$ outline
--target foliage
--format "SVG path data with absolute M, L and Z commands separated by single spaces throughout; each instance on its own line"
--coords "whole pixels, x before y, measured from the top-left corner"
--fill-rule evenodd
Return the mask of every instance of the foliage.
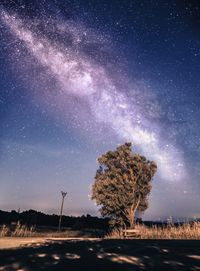
M 92 197 L 96 202 L 96 204 L 101 206 L 100 213 L 101 211 L 102 216 L 109 216 L 111 219 L 111 223 L 120 226 L 124 225 L 134 227 L 135 221 L 135 214 L 136 210 L 143 212 L 148 208 L 148 197 L 151 190 L 151 182 L 157 168 L 155 162 L 147 160 L 145 157 L 137 153 L 132 152 L 131 143 L 125 143 L 125 144 L 118 146 L 115 151 L 109 151 L 98 158 L 99 168 L 96 173 L 95 181 L 92 187 Z
M 54 215 L 52 215 L 43 213 L 35 210 L 31 210 L 20 212 L 13 211 L 9 212 L 4 211 L 0 210 L 0 225 L 12 225 L 16 224 L 19 220 L 21 225 L 26 225 L 30 228 L 33 225 L 37 227 L 41 227 L 40 226 L 44 227 L 46 226 L 51 228 L 52 227 L 58 229 L 59 215 L 52 214 Z M 109 219 L 107 218 L 101 218 L 88 215 L 83 215 L 79 217 L 67 216 L 63 215 L 62 218 L 62 228 L 73 228 L 77 223 L 82 224 L 82 229 L 91 228 L 89 229 L 94 229 L 107 230 L 108 228 L 108 223 Z

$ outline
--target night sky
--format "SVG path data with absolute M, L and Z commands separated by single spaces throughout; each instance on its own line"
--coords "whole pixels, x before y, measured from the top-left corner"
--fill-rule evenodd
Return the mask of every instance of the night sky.
M 89 196 L 97 165 L 96 158 L 108 150 L 115 149 L 117 145 L 130 140 L 133 144 L 133 149 L 158 163 L 158 171 L 154 179 L 149 208 L 144 215 L 144 219 L 161 219 L 171 216 L 175 218 L 183 218 L 200 217 L 200 128 L 199 124 L 200 114 L 200 2 L 196 0 L 160 0 L 109 0 L 68 1 L 64 0 L 6 1 L 1 0 L 0 9 L 0 182 L 0 210 L 35 209 L 49 213 L 58 213 L 61 199 L 60 190 L 68 192 L 65 202 L 64 214 L 79 215 L 86 214 L 99 215 L 98 210 Z

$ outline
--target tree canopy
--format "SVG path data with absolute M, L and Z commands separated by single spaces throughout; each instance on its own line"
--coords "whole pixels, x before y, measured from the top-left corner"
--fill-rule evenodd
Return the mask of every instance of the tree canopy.
M 92 199 L 95 200 L 97 205 L 101 206 L 100 211 L 102 216 L 109 216 L 112 222 L 121 226 L 124 225 L 129 226 L 133 229 L 135 222 L 135 213 L 137 210 L 143 212 L 148 208 L 148 199 L 151 189 L 151 184 L 154 174 L 156 173 L 157 167 L 156 163 L 148 160 L 143 156 L 137 153 L 132 152 L 132 143 L 125 143 L 125 144 L 118 146 L 115 151 L 109 151 L 98 158 L 99 167 L 96 173 L 95 181 L 92 187 Z

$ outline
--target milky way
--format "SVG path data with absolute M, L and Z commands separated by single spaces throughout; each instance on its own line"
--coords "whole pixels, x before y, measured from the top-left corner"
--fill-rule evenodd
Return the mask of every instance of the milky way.
M 0 14 L 5 25 L 11 32 L 14 38 L 23 43 L 25 47 L 38 64 L 44 68 L 47 76 L 54 77 L 60 88 L 59 97 L 56 101 L 57 110 L 62 106 L 61 114 L 66 115 L 68 111 L 67 104 L 65 108 L 64 100 L 70 95 L 77 97 L 86 103 L 92 117 L 99 126 L 106 125 L 112 129 L 121 140 L 133 142 L 148 158 L 153 159 L 157 162 L 160 176 L 164 179 L 175 181 L 186 179 L 187 173 L 184 169 L 184 158 L 178 148 L 162 136 L 162 128 L 157 123 L 153 124 L 150 116 L 146 115 L 145 110 L 145 103 L 149 101 L 143 95 L 143 89 L 140 90 L 141 99 L 144 106 L 138 104 L 137 96 L 129 101 L 127 96 L 117 83 L 118 79 L 116 74 L 111 74 L 106 67 L 80 50 L 84 38 L 95 39 L 98 35 L 75 23 L 66 21 L 62 23 L 53 20 L 54 30 L 64 37 L 70 36 L 72 40 L 71 44 L 64 47 L 56 40 L 52 40 L 43 33 L 35 31 L 33 27 L 27 25 L 26 21 L 15 14 L 9 14 L 4 11 Z M 135 89 L 134 82 L 130 86 L 124 82 L 124 88 L 129 88 L 129 92 L 134 93 Z M 100 38 L 96 40 L 100 43 Z M 79 112 L 81 118 L 82 112 Z

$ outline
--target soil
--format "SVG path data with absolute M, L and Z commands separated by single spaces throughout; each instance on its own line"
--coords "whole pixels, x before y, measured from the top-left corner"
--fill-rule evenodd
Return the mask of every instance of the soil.
M 172 270 L 200 271 L 200 240 L 194 240 L 119 240 L 89 239 L 65 239 L 51 238 L 47 239 L 43 238 L 0 238 L 0 244 L 1 248 L 0 253 L 0 271 L 11 271 L 15 270 L 26 271 L 54 270 L 81 271 L 85 270 L 88 271 L 120 271 L 145 270 L 149 271 L 154 270 L 162 271 L 167 270 L 174 271 Z

